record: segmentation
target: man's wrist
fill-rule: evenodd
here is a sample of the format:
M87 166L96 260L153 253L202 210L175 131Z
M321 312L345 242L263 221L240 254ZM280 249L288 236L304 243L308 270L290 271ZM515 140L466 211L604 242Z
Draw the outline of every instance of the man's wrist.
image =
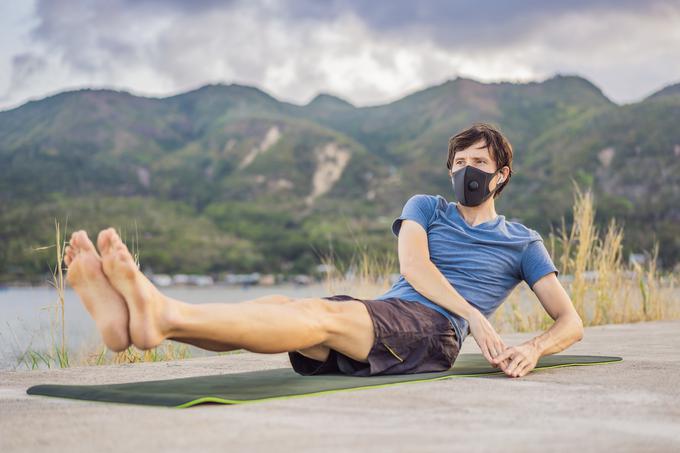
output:
M467 303L467 307L465 309L461 314L462 317L469 323L473 318L481 313L474 307L471 304Z
M538 336L533 338L527 341L526 343L534 348L538 357L540 358L542 356L545 349L542 344L541 340L540 335Z

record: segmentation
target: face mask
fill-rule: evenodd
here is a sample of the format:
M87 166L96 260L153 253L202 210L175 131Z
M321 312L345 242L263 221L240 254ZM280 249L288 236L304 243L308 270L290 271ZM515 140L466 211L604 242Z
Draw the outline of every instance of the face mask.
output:
M488 187L490 182L494 176L500 169L493 173L489 173L468 165L452 173L452 182L455 196L457 201L464 206L476 206L482 203L492 195L497 190L504 177L499 178L498 184L494 190L490 191Z

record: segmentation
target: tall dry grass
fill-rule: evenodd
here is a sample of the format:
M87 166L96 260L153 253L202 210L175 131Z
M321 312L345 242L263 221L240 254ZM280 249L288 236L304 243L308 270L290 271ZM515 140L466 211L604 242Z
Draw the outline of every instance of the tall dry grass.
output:
M62 266L66 244L64 235L59 221L55 219L55 243L49 246L37 247L33 251L42 251L54 248L56 261L55 267L49 266L52 278L48 283L55 288L56 300L53 305L45 307L50 313L49 331L48 332L50 344L48 350L39 350L28 347L17 359L18 363L25 365L30 368L49 367L55 366L65 368L70 366L71 359L66 340L65 289L65 283L64 270Z
M385 292L391 287L390 277L399 260L393 254L381 255L366 249L361 249L352 256L348 262L337 261L333 255L326 255L321 257L322 263L330 269L326 274L323 282L326 292L330 294L346 294L362 298L369 298Z

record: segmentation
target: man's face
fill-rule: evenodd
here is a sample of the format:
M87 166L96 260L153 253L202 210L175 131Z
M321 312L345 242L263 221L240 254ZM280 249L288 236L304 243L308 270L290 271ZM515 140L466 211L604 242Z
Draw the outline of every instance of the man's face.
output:
M480 141L463 150L456 152L452 165L452 167L449 171L449 177L451 177L452 173L468 165L470 165L478 169L490 173L497 171L496 164L491 155L487 146L485 146L484 141Z

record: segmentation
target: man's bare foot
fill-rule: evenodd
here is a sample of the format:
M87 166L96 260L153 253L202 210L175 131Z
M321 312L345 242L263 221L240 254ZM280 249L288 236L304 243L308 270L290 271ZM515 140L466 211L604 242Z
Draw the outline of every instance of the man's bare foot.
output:
M145 350L155 347L168 337L169 331L169 314L172 309L172 300L165 296L141 273L127 247L113 228L100 231L97 241L97 245L102 256L104 272L113 287L121 293L127 305L130 316L129 330L132 342L137 348Z
M68 268L66 280L79 296L88 312L93 317L104 342L109 349L115 352L123 351L130 346L130 338L128 332L128 310L123 298L111 285L102 270L102 261L90 239L85 231L81 230L71 234L70 245L66 247L64 261Z

